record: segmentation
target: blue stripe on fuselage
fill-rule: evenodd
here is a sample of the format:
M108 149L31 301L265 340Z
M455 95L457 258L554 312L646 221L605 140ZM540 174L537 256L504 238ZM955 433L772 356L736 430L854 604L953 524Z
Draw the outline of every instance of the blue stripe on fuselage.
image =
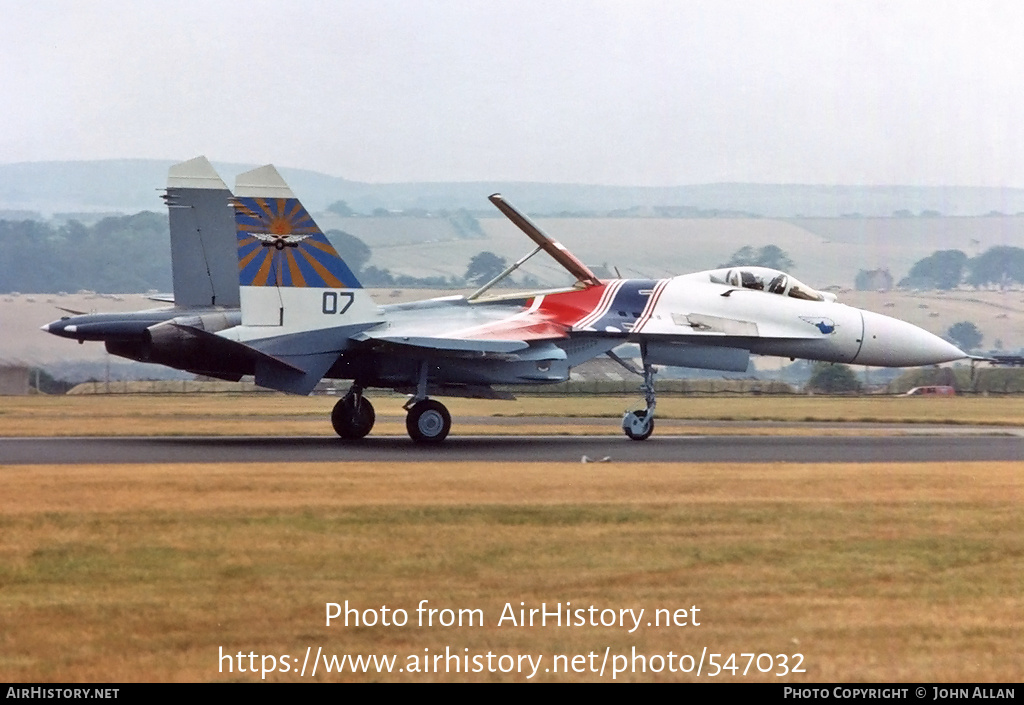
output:
M630 279L622 282L607 311L589 327L602 332L612 332L629 333L637 321L642 315L658 280Z

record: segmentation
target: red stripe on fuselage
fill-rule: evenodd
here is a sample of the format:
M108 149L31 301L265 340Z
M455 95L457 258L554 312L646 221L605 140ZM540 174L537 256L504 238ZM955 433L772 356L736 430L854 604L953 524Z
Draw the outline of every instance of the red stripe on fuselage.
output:
M501 320L471 326L449 333L453 337L484 339L529 340L564 338L575 324L590 316L600 307L607 309L612 297L607 295L605 283L581 290L543 295L528 300L522 311Z
M568 327L572 327L593 313L597 309L608 286L607 282L581 290L546 295L541 304L539 312L545 315L548 319Z
M637 334L647 324L654 313L655 309L660 298L670 280L668 279L660 279L656 285L641 317L633 327L632 332Z

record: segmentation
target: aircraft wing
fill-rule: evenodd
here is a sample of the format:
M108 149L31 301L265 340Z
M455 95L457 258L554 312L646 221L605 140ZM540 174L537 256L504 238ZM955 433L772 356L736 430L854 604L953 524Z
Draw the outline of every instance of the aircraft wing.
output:
M519 340L498 340L459 338L450 338L404 335L390 331L377 333L365 332L356 335L353 339L360 342L374 341L399 346L405 346L458 353L462 352L479 353L512 353L530 346L527 342Z
M525 350L536 342L569 337L569 327L553 319L541 306L544 297L534 297L525 306L474 304L468 307L464 299L440 299L435 310L420 308L394 311L385 325L358 333L352 339L358 342L375 341L401 347L420 348L455 353L511 354Z

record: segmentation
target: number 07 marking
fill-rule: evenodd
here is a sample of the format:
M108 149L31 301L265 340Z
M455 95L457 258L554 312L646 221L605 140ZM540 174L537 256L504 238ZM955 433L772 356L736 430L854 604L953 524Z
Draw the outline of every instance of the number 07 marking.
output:
M332 292L328 291L323 293L322 302L322 313L331 315L335 314L342 315L350 308L354 301L354 292ZM343 300L339 311L339 297Z

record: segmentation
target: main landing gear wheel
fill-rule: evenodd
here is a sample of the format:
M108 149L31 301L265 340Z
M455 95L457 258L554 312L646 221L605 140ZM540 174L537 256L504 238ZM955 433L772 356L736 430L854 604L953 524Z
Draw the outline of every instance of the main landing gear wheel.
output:
M654 417L653 412L649 414L647 409L642 410L626 412L623 418L622 427L625 433L631 440L640 441L645 440L650 437L654 429Z
M408 412L406 422L407 431L412 440L419 443L439 443L448 435L451 425L451 417L445 406L439 402L431 399L427 399L418 402L411 407Z
M370 401L361 396L354 395L350 393L337 402L331 414L332 425L337 435L346 440L354 440L363 438L369 433L375 422L375 412Z

